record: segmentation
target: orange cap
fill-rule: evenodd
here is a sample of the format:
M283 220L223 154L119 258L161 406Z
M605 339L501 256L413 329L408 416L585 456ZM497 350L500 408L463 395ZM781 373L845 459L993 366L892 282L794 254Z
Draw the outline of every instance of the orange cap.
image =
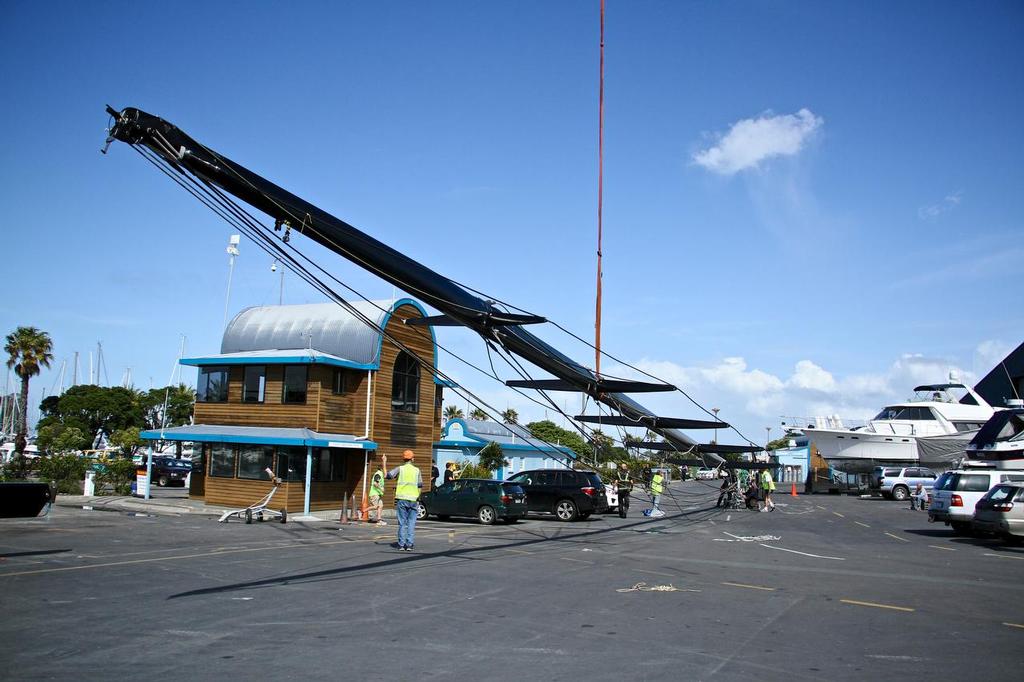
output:
M410 450L405 450L402 456L404 461L405 460L412 460L414 457L414 452Z

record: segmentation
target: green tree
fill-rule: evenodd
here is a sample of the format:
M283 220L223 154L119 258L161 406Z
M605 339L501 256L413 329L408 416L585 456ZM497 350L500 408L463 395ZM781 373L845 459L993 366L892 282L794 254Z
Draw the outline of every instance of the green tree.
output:
M59 492L67 494L81 494L83 481L87 466L87 461L77 454L73 453L66 454L50 454L39 458L39 475L42 480L54 483Z
M579 456L590 460L593 454L593 449L578 432L563 429L549 419L530 423L525 426L535 438L554 445L567 446Z
M500 414L504 423L509 424L518 424L518 413L514 408L509 408L504 411Z
M501 445L493 440L478 452L478 460L479 466L488 471L491 476L499 469L508 465L508 461L504 458Z
M485 421L489 419L487 412L482 409L478 407L470 411L469 417L474 420Z
M140 429L136 427L128 427L115 431L110 437L110 443L120 449L123 456L128 458L132 458L141 446L145 445L146 441L140 437Z
M154 430L163 427L170 427L186 425L191 423L194 412L194 407L196 398L194 389L183 384L150 390L144 394L139 394L139 402L143 415L143 425L145 429ZM166 402L166 419L165 416L165 400Z
M108 436L117 430L129 427L141 427L145 426L142 396L139 392L121 387L104 387L93 385L77 385L70 388L61 395L55 405L51 403L47 405L47 416L40 420L39 429L55 423L77 428L91 438L101 431Z
M464 413L458 406L454 405L449 405L445 407L443 414L446 420L456 419L464 417Z
M135 477L136 468L131 458L113 457L108 456L100 461L96 478L96 490L99 495L106 485L110 485L115 495L126 495L130 493L131 482Z
M53 439L51 446L53 452L61 454L68 454L73 453L78 457L78 452L88 447L91 442L88 436L75 427L64 427Z
M48 368L53 359L51 338L48 334L34 327L20 327L6 336L5 351L8 355L7 367L14 369L15 373L21 380L20 411L15 442L15 467L20 471L24 470L24 453L27 442L27 419L30 378L39 374L42 366Z
M790 435L785 435L766 444L766 450L774 450L782 448L789 448Z

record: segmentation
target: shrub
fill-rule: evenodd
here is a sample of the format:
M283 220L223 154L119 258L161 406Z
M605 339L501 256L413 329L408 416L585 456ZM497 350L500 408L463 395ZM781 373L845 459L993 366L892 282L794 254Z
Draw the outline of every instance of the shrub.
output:
M467 460L462 460L457 463L457 469L460 471L459 478L476 478L489 479L493 477L492 472L478 464L470 462Z
M136 475L136 466L131 458L108 457L101 459L96 478L97 488L97 494L102 494L103 486L110 485L115 495L130 495L131 485Z
M81 494L83 481L87 466L87 461L74 453L41 456L38 460L39 475L42 480L56 484L58 492L69 494Z

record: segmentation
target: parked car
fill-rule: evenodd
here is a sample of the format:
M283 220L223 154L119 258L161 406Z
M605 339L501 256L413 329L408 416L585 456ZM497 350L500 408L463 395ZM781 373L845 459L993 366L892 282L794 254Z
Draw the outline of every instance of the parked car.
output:
M976 531L992 533L1000 536L1009 544L1020 545L1024 540L1024 483L1003 483L995 486L976 504L973 527Z
M966 533L971 530L976 503L993 487L1001 483L1012 482L1024 482L1024 471L1015 471L988 469L966 469L948 472L937 481L933 488L928 510L929 521L940 521L950 526L958 533Z
M481 524L492 525L498 517L508 523L513 523L525 517L527 512L526 498L522 487L515 483L484 479L459 479L449 482L421 495L417 512L417 518L422 519L432 514L442 521L452 516L461 517L476 517Z
M883 497L900 501L906 500L916 488L917 484L921 483L926 491L930 491L933 487L937 476L931 469L920 467L876 467L875 471L877 486Z
M697 470L695 478L698 480L713 480L717 475L715 469L706 467L702 467Z
M528 511L554 514L559 520L568 521L587 518L594 512L601 513L608 509L604 483L596 472L585 471L548 469L525 471L510 477L509 481L521 485L526 495Z
M181 460L170 457L154 457L151 478L159 487L165 487L174 484L184 486L186 478L191 471L192 467L190 460Z

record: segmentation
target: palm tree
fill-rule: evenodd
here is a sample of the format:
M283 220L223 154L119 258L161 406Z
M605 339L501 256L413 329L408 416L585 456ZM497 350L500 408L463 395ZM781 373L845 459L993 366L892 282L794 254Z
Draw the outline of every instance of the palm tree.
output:
M509 408L504 411L500 414L504 423L509 424L516 424L518 420L518 413L514 408Z
M472 410L469 415L471 419L482 421L488 421L488 416L487 412L482 409L478 407Z
M444 416L446 420L455 419L464 417L464 413L458 406L454 405L448 405L444 410Z
M16 375L21 378L21 390L19 423L15 443L15 451L20 464L27 442L27 412L30 378L39 374L41 366L49 368L50 364L53 359L51 338L48 334L34 327L19 327L6 337L5 350L8 354L7 367L14 369Z

